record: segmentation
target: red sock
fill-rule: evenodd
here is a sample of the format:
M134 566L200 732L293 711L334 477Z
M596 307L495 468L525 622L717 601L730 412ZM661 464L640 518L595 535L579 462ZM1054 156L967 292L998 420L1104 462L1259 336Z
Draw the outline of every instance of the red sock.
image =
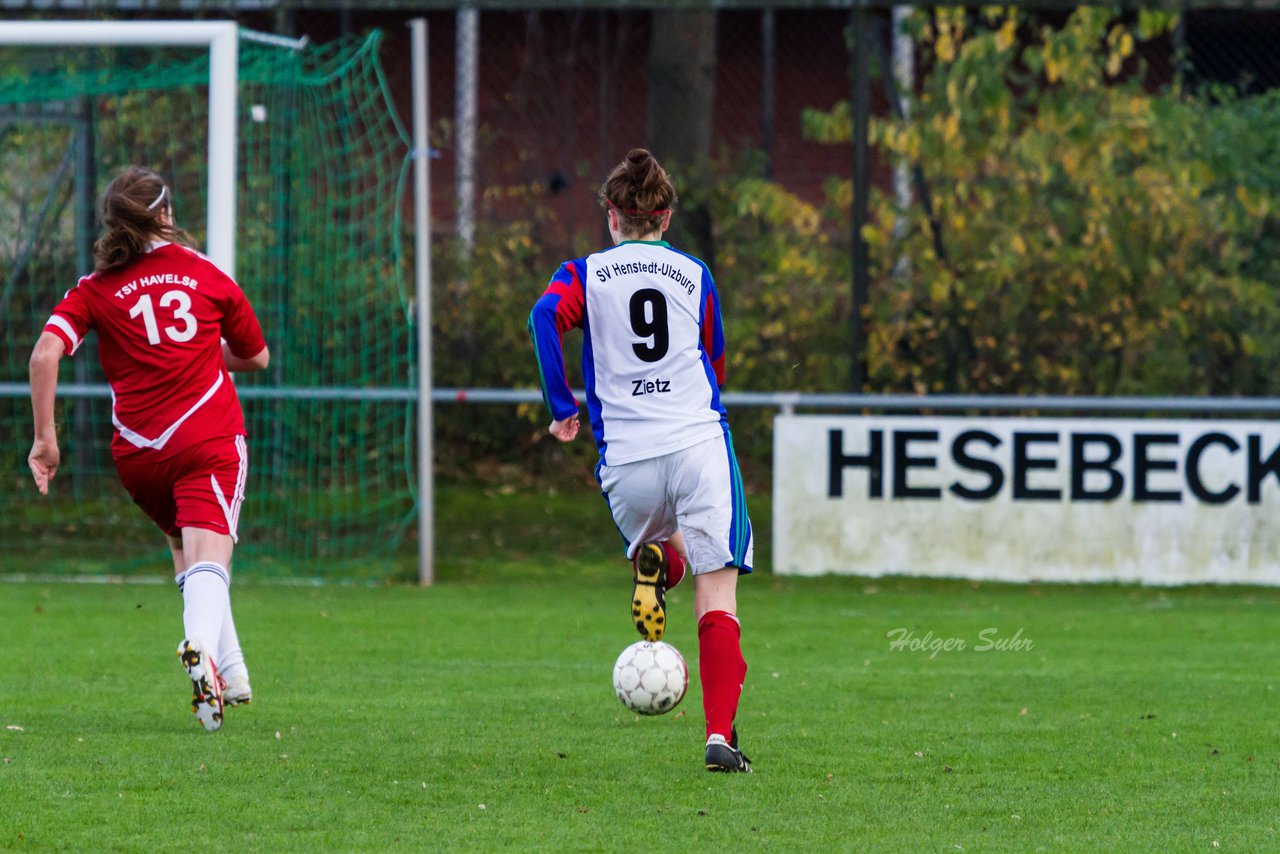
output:
M668 562L666 590L673 588L684 578L686 570L685 562L678 552L669 542L663 541L661 545Z
M703 702L707 725L707 736L720 733L726 740L730 739L747 668L740 649L740 626L735 616L725 611L709 611L699 620L698 631Z

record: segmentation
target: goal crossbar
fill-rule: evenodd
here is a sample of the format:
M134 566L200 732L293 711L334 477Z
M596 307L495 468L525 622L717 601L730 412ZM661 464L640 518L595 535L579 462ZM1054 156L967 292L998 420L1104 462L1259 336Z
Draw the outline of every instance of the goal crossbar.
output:
M230 21L181 22L175 21L19 21L0 23L0 44L28 47L108 45L112 46L147 46L206 47L210 56L208 138L207 244L205 253L232 277L235 273L235 221L237 134L238 26Z

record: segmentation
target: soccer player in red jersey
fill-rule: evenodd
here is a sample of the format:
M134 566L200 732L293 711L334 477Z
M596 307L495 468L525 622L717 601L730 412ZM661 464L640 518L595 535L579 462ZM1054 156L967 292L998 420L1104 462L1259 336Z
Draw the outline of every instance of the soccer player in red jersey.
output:
M134 500L168 537L178 585L184 600L184 635L177 652L193 687L192 710L207 731L221 728L223 706L249 702L252 693L229 602L229 571L248 466L243 413L229 372L263 370L270 356L254 311L237 284L206 257L185 245L190 239L173 221L170 190L158 174L137 166L126 168L105 190L102 212L106 233L95 245L95 270L70 289L53 311L29 359L35 438L28 462L40 494L46 494L60 462L54 417L59 362L64 355L74 354L90 331L97 331L99 359L112 394L112 454L121 482Z

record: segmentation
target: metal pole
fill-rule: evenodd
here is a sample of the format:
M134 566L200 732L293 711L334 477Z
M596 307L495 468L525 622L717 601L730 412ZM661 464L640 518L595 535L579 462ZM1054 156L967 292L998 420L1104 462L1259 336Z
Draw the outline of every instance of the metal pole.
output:
M412 65L414 189L416 323L418 327L418 456L419 584L429 587L434 581L434 462L432 396L431 321L431 262L428 111L427 21L421 17L410 20L412 47Z
M229 23L210 40L210 75L208 137L209 141L207 219L208 225L207 250L209 257L230 276L235 276L235 239L237 160L238 32L235 23Z
M904 31L912 6L898 5L892 9L892 54L893 76L897 89L900 117L905 121L910 119L910 98L914 92L915 81L914 66L915 60L913 39ZM898 208L894 226L894 236L896 240L904 239L908 229L906 216L912 201L910 160L906 157L899 157L895 163L894 170L895 196ZM904 257L899 261L906 265L910 260Z
M597 165L597 175L607 175L614 162L615 150L615 125L612 108L613 102L614 70L617 66L613 47L618 43L623 24L622 14L601 7L598 12L597 47L597 93L599 161ZM610 245L607 217L597 219L600 245ZM614 36L612 46L608 38ZM612 27L610 18L613 14Z
M763 177L767 180L772 179L772 168L774 133L776 59L776 13L774 7L767 7L762 10L761 33L762 45L761 141L764 159Z
M75 140L77 166L74 179L75 195L75 221L77 270L79 275L84 275L93 269L93 247L96 229L95 202L97 177L94 126L94 100L83 96L78 103ZM77 399L72 403L74 477L71 483L78 499L81 493L93 471L91 408L88 401ZM91 346L80 358L73 360L75 381L82 384L91 382L92 365L96 363L96 335Z
M457 113L456 134L457 156L457 231L465 259L469 262L474 245L475 227L475 169L477 125L479 12L474 6L463 6L456 13L456 109Z
M864 311L868 303L869 287L869 251L862 232L868 221L869 199L869 75L868 34L869 18L866 7L861 1L851 12L853 34L851 62L853 158L852 249L851 387L854 392L862 391L866 380L866 341Z

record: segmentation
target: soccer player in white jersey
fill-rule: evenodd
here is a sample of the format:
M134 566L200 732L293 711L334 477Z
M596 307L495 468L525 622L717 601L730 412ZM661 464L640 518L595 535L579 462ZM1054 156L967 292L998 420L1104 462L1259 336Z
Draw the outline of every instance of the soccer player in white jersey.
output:
M187 235L173 223L171 192L159 175L140 167L127 167L105 190L102 212L106 233L95 245L95 271L66 293L45 325L29 361L35 437L28 461L40 494L46 494L60 462L54 415L59 362L65 354L74 354L91 330L98 333L98 356L112 392L112 456L122 483L135 502L166 533L184 606L184 636L177 652L193 688L192 710L207 731L220 729L224 705L248 703L252 693L230 606L229 569L248 467L243 414L229 371L256 371L268 366L269 353L253 308L235 282L204 256L184 245Z
M579 404L567 384L562 347L564 333L574 327L583 329L582 365L590 424L600 453L596 476L634 567L631 614L642 637L659 641L666 625L665 591L679 583L688 568L693 573L706 729L705 767L714 771L751 771L750 764L738 748L735 718L747 668L741 652L736 599L737 575L752 571L753 540L743 486L719 389L724 383L724 340L718 293L706 264L662 241L676 201L676 191L665 170L647 150L634 148L606 179L598 194L615 246L561 265L528 320L539 364L544 399L553 418L549 430L559 441L573 441L579 430Z

